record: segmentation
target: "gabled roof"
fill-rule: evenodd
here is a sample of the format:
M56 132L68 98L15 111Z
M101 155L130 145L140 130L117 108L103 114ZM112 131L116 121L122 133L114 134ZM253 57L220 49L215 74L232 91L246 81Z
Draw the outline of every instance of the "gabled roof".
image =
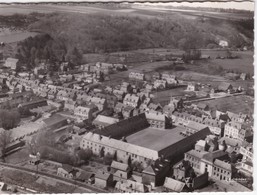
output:
M89 172L81 171L79 173L78 171L77 179L80 180L86 180L84 181L88 180L94 176L94 174Z
M218 159L215 159L214 161L214 165L215 165L227 170L232 171L232 165L229 163L222 161Z
M201 151L191 150L185 153L188 154L197 158L202 159L204 156L205 155L209 153L205 151Z
M43 120L43 121L47 126L51 126L58 123L63 121L67 121L68 120L64 117L58 114L54 114L54 115L48 118Z
M161 105L152 103L151 102L148 106L149 109L156 110L159 108L161 108Z
M227 154L227 153L221 150L217 150L213 152L210 152L206 154L201 158L205 160L206 160L210 162L213 162L215 159L226 156Z
M73 171L73 167L67 164L62 164L62 168L68 172L69 173L71 173Z
M171 178L167 177L165 178L164 187L174 191L177 192L181 192L185 186L185 183L181 182Z
M115 188L129 193L132 192L137 192L141 193L146 192L148 191L146 186L144 184L134 181L130 180L126 180L122 182L120 181L118 181L115 186Z
M163 108L163 112L167 114L172 114L175 110L175 106L169 105L165 105Z
M187 125L187 128L189 128L196 131L203 130L201 129L207 128L207 125L202 124L197 122L191 121L189 121Z
M165 122L167 120L167 116L164 114L160 112L154 111L148 111L146 112L145 113L146 119L155 120L161 121Z
M110 147L119 150L123 150L128 152L132 154L136 154L136 155L144 157L149 159L153 159L154 160L158 158L158 151L157 151L143 147L132 144L119 140L107 137L108 136L101 136L98 134L94 134L91 132L89 132L83 136L84 141L85 140L88 140L92 142L98 143L102 145L107 145L105 146ZM111 126L109 126L105 128L111 128ZM117 124L112 124L115 125Z
M153 166L151 165L147 167L143 170L143 174L144 173L152 175L156 175L156 171L155 171Z
M98 171L95 176L95 178L101 179L104 180L108 180L111 174L103 171Z
M206 145L206 141L204 140L200 140L195 144L198 146L205 147Z
M201 102L197 104L197 107L201 109L205 109L209 106L208 105Z
M112 161L111 168L117 169L123 171L127 171L129 167L128 164L122 163L116 161Z
M124 101L126 101L136 103L139 101L139 97L133 94L127 94L124 99Z
M218 86L218 89L222 91L226 91L233 86L229 83L223 82Z
M106 126L119 122L119 119L115 118L102 115L98 115L93 122L93 124Z

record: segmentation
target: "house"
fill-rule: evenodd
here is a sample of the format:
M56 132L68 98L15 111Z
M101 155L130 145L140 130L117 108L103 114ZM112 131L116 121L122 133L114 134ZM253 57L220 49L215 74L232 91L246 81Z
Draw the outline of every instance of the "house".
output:
M75 101L77 96L76 97L76 93L72 90L69 90L67 87L65 90L61 90L57 93L56 98L60 100L62 100L66 102L66 101L71 100Z
M16 70L16 67L19 66L20 63L18 59L14 58L7 58L5 62L4 66L13 70Z
M215 159L213 165L213 169L212 178L217 180L229 182L232 180L234 170L233 172L233 169L232 164L229 163L218 159Z
M95 104L93 105L97 106L98 110L101 111L107 108L107 103L106 99L102 98L94 97L90 97L87 101L86 103L89 104Z
M170 192L180 192L184 191L184 192L188 191L186 187L186 184L183 182L176 180L172 178L166 177L165 180L164 185L163 185L166 190Z
M145 86L145 90L148 92L149 92L153 91L154 87L154 85L152 84L147 83Z
M200 188L208 184L208 172L206 172L202 174L197 174L195 173L193 168L190 165L189 161L182 160L182 162L180 162L173 167L173 179L175 179L185 183L188 188L188 189L193 190Z
M207 125L209 127L210 131L216 135L220 135L223 136L225 124L226 123L225 121L221 121L216 119L212 119L212 118L207 117L205 118L204 119L202 123L203 124Z
M115 118L102 115L98 115L95 119L92 124L94 124L97 128L101 128L100 129L115 123L119 122L119 119Z
M241 114L243 113L236 114L232 112L228 111L226 113L230 120L235 122L242 123L247 122L248 119L249 121L249 116L246 114Z
M112 186L113 184L113 174L108 173L103 171L98 171L95 175L95 185L98 187L103 188L107 188Z
M129 79L132 79L144 81L145 79L145 74L137 72L130 72L129 75Z
M184 181L185 179L186 178L190 176L190 171L192 168L189 161L183 160L182 161L178 163L173 166L173 178L177 180Z
M75 109L77 105L77 101L71 99L67 99L64 104L64 108L70 111L74 112Z
M121 85L120 90L124 92L125 93L131 93L132 92L132 88L131 84L127 82L123 82Z
M100 93L98 93L94 96L96 97L104 99L106 99L106 102L107 108L111 108L111 109L115 107L115 106L118 101L118 97L115 96L115 95Z
M135 108L139 107L140 103L140 99L137 95L133 94L127 94L124 99L123 102L124 105L130 106Z
M166 80L168 85L173 84L178 84L178 81L176 76L174 75L169 74L165 73L163 73L162 76L162 80Z
M69 165L65 164L62 164L62 167L59 167L57 170L57 175L62 177L71 179L75 178L77 170L73 169L73 167Z
M5 182L0 182L0 191L1 193L5 191L7 191L7 184L3 183Z
M155 80L154 83L154 88L157 89L163 89L167 88L167 81L165 80Z
M241 79L244 80L250 79L248 75L245 73L241 73L240 76Z
M84 171L79 171L78 173L77 171L76 178L74 178L78 181L87 183L88 184L93 184L95 181L95 174L93 173L88 172Z
M205 174L203 173L208 172L209 177L210 177L217 180L224 181L229 181L231 180L233 176L234 170L231 163L228 163L229 157L227 153L223 151L219 150L213 151L214 152L201 151L191 150L187 152L186 151L184 159L189 161L196 172L200 174Z
M150 103L148 106L148 109L154 111L162 111L162 106L159 104Z
M40 164L40 159L36 157L34 158L30 158L29 163L31 165L32 165L36 166Z
M161 79L161 74L158 72L154 72L152 75L153 79L156 80Z
M162 157L160 157L151 165L150 165L143 170L142 173L142 182L145 184L150 185L154 187L163 185L165 178L168 174L170 170L170 164L169 166L170 161Z
M172 113L175 111L175 107L171 105L165 105L163 108L163 113L167 115L168 117L172 117Z
M223 82L218 86L218 90L222 92L231 93L233 89L233 86L229 83Z
M197 107L199 110L206 111L210 108L209 107L208 105L201 102L197 104Z
M112 174L113 172L114 180L118 181L121 180L127 180L131 175L131 170L129 166L128 165L128 164L117 162L119 161L112 161L111 168Z
M123 118L127 119L128 118L132 117L133 116L133 112L135 108L131 106L125 106L122 111Z
M114 89L113 92L113 94L117 97L119 101L122 101L125 96L125 92L122 90Z
M93 113L94 113L99 109L93 104L89 104L91 105L83 106L77 106L74 111L75 116L79 117L81 120L85 120L87 119L91 121L92 121L93 117Z
M199 85L195 83L188 83L186 91L198 91L199 89Z
M239 170L237 171L247 177L252 177L253 175L253 162L251 161L244 161L240 163L240 167L238 167Z
M122 103L118 102L115 107L114 110L115 113L117 114L122 113L123 109L127 106Z
M146 117L146 118L151 127L163 129L165 129L169 127L171 127L172 124L171 119L170 119L164 114L160 112L154 111L148 111L145 113Z
M115 186L115 190L119 191L117 192L126 193L144 193L149 192L149 190L147 186L143 184L136 181L130 180L127 180L123 181L118 181Z
M251 127L247 124L235 122L232 121L226 124L225 123L224 133L224 137L227 137L243 141L246 139L251 137L252 136Z

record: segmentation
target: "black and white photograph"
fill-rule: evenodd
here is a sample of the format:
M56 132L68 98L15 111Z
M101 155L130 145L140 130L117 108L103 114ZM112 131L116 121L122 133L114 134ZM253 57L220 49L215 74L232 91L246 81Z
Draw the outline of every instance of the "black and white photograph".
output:
M73 0L67 1L55 0L29 1L17 0L12 2L2 0L0 4L0 194L42 194L133 193L188 193L243 192L254 193L256 179L253 154L254 146L254 20L255 0L242 1L212 0L144 1L85 1Z

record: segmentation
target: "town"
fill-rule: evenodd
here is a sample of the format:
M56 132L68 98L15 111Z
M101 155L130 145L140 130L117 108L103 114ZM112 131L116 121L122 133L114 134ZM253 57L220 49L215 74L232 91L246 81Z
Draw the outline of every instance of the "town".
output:
M153 192L193 192L219 191L223 192L236 191L253 191L253 112L238 112L228 109L219 109L218 102L233 102L237 98L245 98L246 103L254 98L248 93L251 86L247 88L240 84L253 79L245 72L235 73L227 72L226 79L216 82L190 80L165 70L147 72L130 65L128 60L119 57L116 63L111 63L106 59L83 64L67 59L52 61L46 57L39 60L36 67L27 70L19 58L1 54L0 75L0 188L2 192L23 193L68 193L99 192L103 193L120 192L136 193ZM158 51L154 51L147 63L157 63L161 61L178 67L186 63L206 62L211 58L220 60L220 56L212 56L199 53L197 59L190 54L199 51L191 49L188 56L182 55L174 55L167 49L167 54L158 55ZM220 46L226 53L223 59L232 60L237 57L232 55L225 41L220 41ZM140 57L132 59L140 63ZM236 86L234 77L239 81ZM245 46L242 52L249 50ZM59 67L53 71L52 66Z

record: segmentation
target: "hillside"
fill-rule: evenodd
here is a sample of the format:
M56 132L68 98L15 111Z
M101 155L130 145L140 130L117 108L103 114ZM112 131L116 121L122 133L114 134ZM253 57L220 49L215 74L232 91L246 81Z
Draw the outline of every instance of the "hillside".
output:
M97 53L117 51L128 50L142 48L153 48L164 47L186 49L186 47L191 48L209 48L218 47L219 40L224 40L228 42L231 47L240 48L246 45L252 47L253 37L253 20L247 19L236 21L209 18L203 20L199 17L194 19L186 18L177 14L169 14L164 17L153 17L155 18L140 17L132 14L122 15L103 14L57 13L49 15L30 25L29 30L47 33L57 41L65 43L68 51L76 47L83 53Z

